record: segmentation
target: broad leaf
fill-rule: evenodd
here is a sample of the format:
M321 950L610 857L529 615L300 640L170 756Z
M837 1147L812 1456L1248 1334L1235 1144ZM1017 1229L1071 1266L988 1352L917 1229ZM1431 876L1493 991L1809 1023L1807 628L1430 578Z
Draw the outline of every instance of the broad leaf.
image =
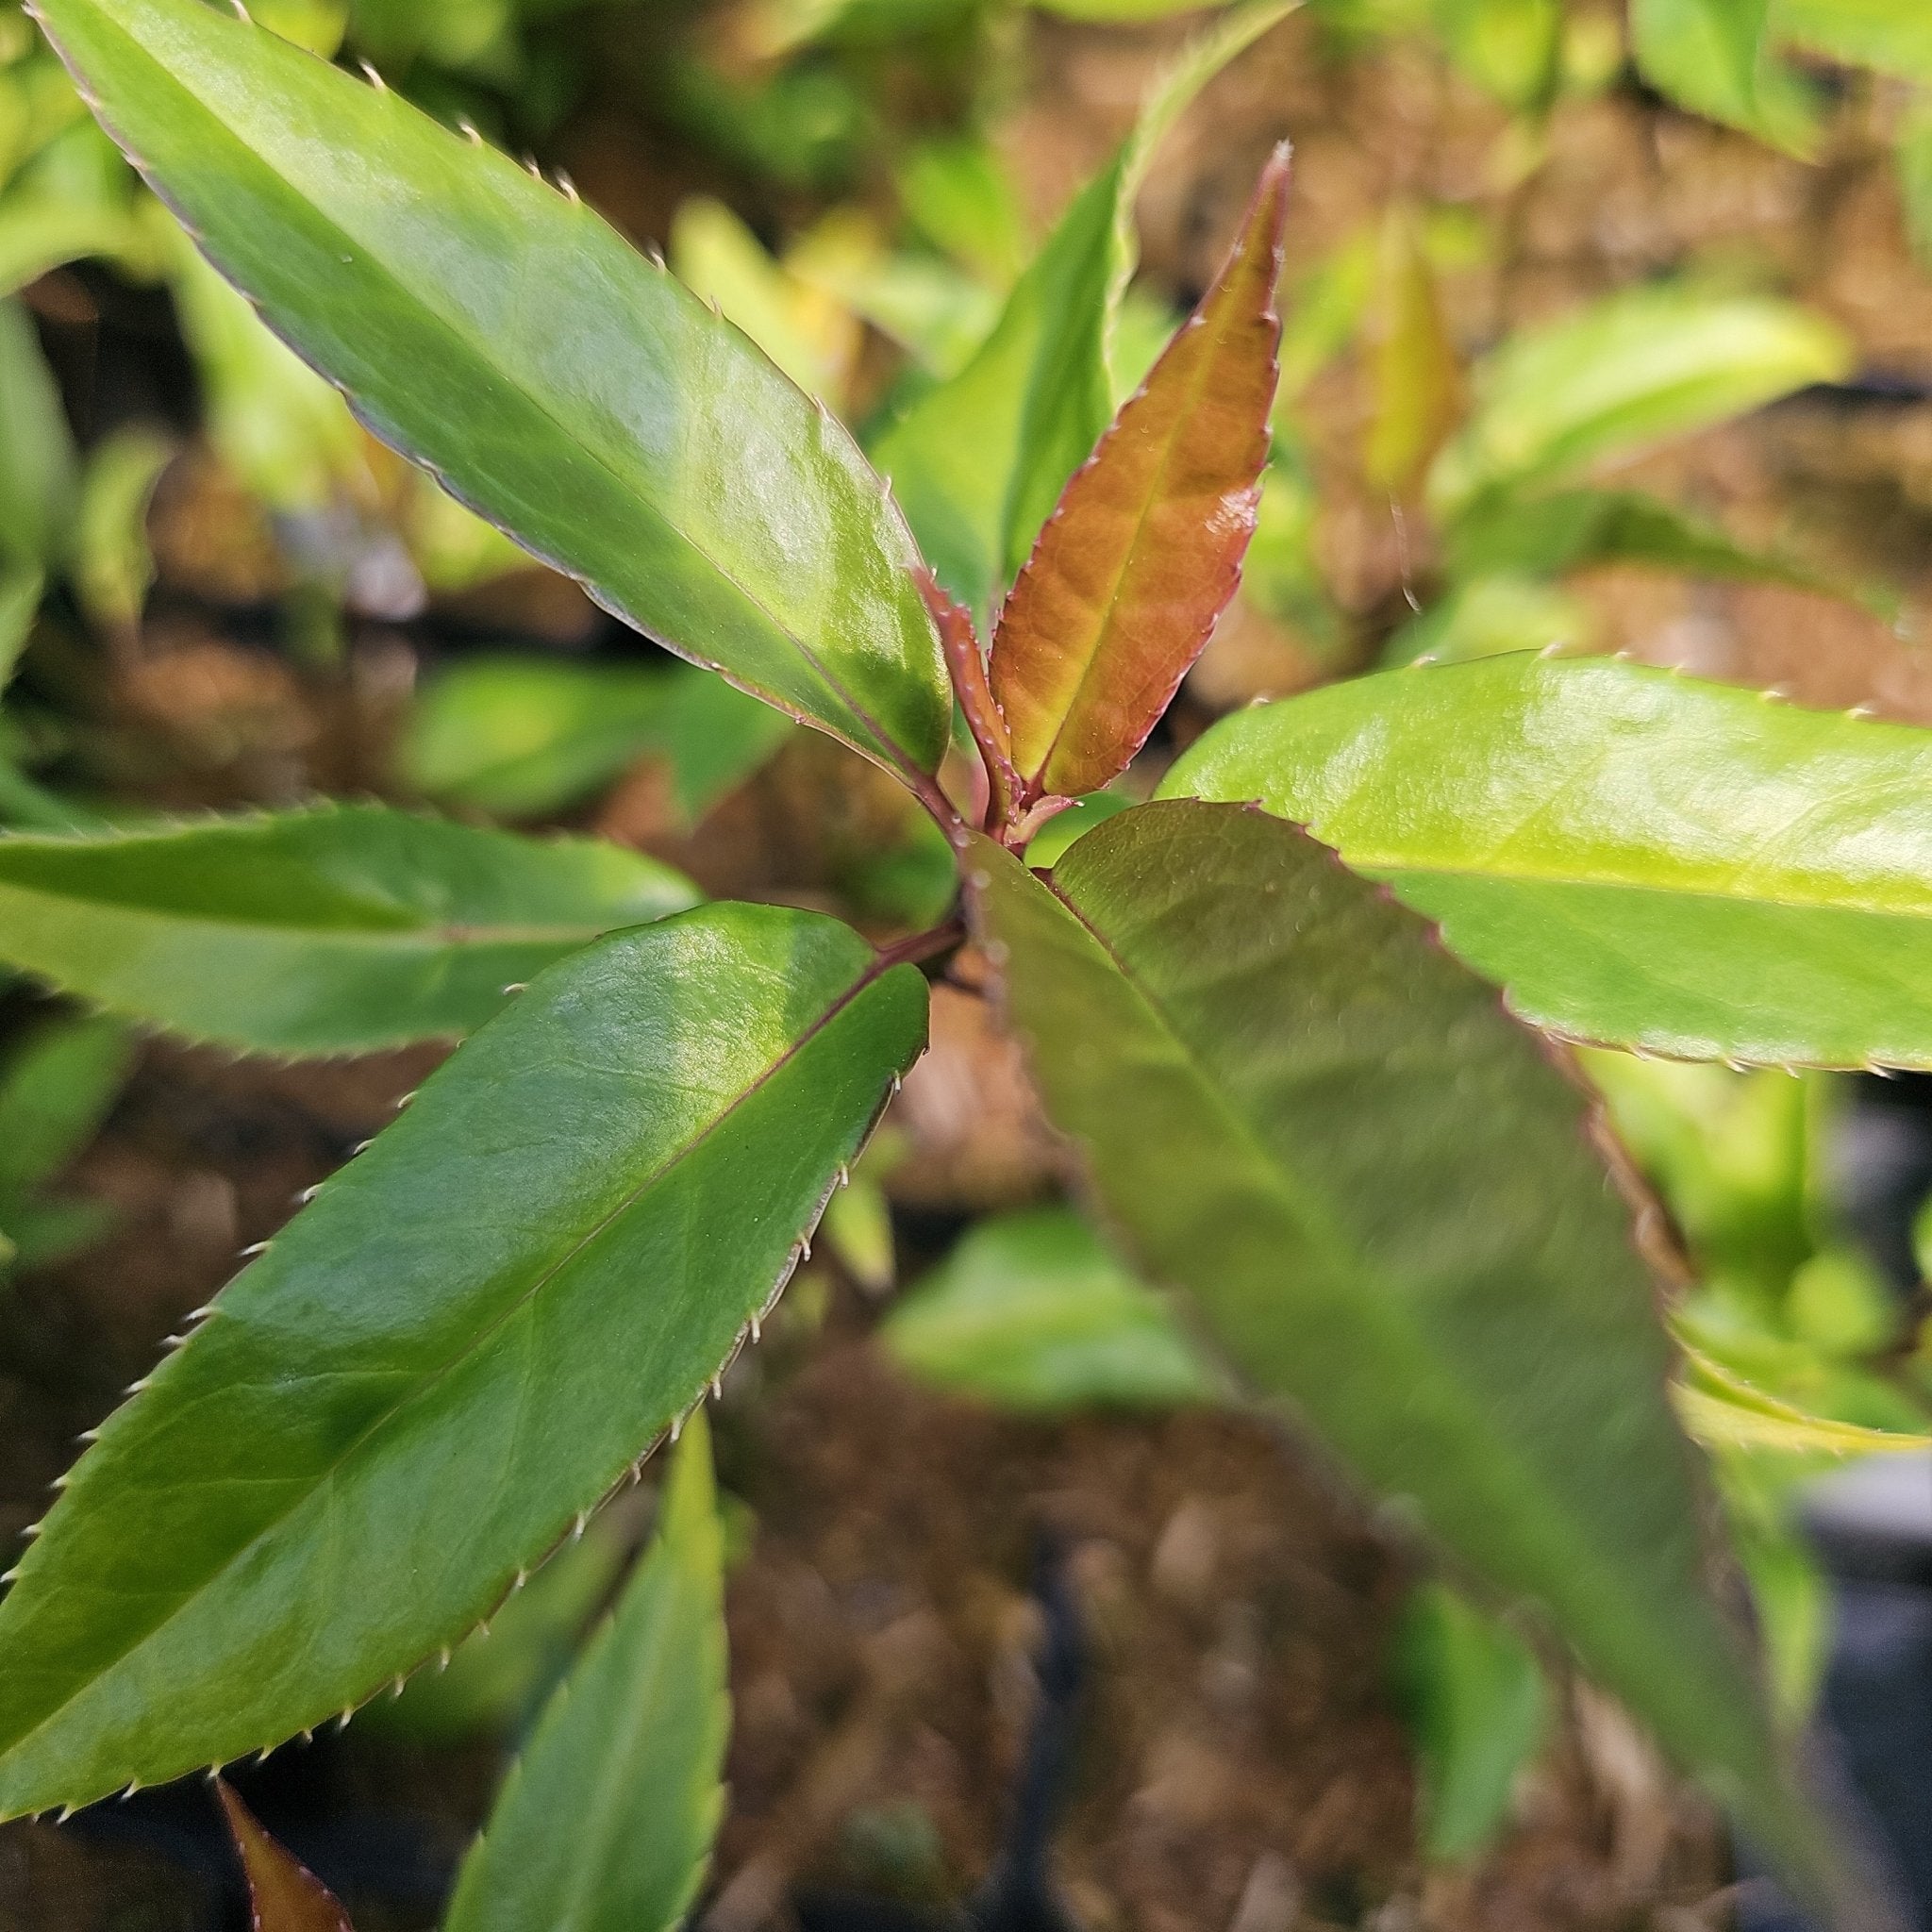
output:
M617 1608L552 1698L524 1757L505 1784L484 1834L462 1865L443 1932L674 1932L694 1899L724 1807L721 1774L729 1724L724 1610L724 1552L704 1417L695 1413L665 1480L658 1537L624 1591Z
M924 1040L926 988L913 966L884 967L858 935L823 916L769 907L714 906L615 936L554 967L429 1079L411 1107L221 1294L208 1317L105 1425L29 1549L0 1611L0 1816L84 1801L262 1748L354 1705L472 1629L691 1405L783 1285L841 1173Z
M1770 33L1772 0L1632 0L1630 18L1632 52L1646 80L1683 107L1741 129L1792 153L1807 154L1816 142L1815 108L1803 83L1773 58Z
M691 669L507 657L468 659L429 681L421 694L397 755L401 774L411 787L441 801L512 819L541 816L572 805L612 779L641 757L655 753L669 762L675 803L691 823L764 762L791 729L785 720L716 678Z
M81 836L21 836L0 839L0 959L112 1011L190 1036L248 1050L289 1055L340 1053L469 1031L501 1009L505 989L602 933L686 908L699 897L688 880L659 862L619 847L582 840L543 841L427 819L376 806L344 806Z
M905 569L915 558L908 535L844 431L680 283L630 249L600 218L492 151L468 145L412 107L200 0L45 0L42 22L102 116L208 251L300 354L343 387L376 434L434 470L451 490L641 629L910 777L933 769L944 749L949 713L940 652Z
M1354 867L1387 881L1477 971L1505 986L1513 1010L1558 1033L1690 1058L1845 1066L1932 1064L1932 733L1768 702L1757 694L1607 659L1544 659L1518 655L1475 663L1398 672L1332 687L1223 720L1169 772L1162 795L1249 800L1309 828Z
M1816 1884L1829 1862L1813 1825L1785 1786L1742 1651L1707 1594L1691 1459L1664 1398L1668 1351L1631 1221L1587 1131L1587 1101L1487 988L1434 945L1421 923L1293 827L1251 808L1174 801L1120 815L1086 834L1044 882L985 840L971 859L977 925L1003 963L1005 996L1056 1124L1084 1145L1097 1191L1153 1279L1188 1289L1241 1370L1265 1393L1291 1402L1374 1488L1410 1498L1424 1524L1491 1583L1540 1604L1586 1666L1642 1715L1677 1758L1706 1773L1764 1842Z
M1652 443L1710 425L1811 383L1839 379L1850 369L1851 347L1836 325L1787 302L1665 287L1626 290L1554 324L1512 339L1477 367L1472 418L1438 458L1428 487L1439 511L1455 515L1486 491L1571 478L1593 463L1632 457Z
M1158 1407L1215 1400L1226 1393L1224 1378L1186 1334L1162 1298L1124 1268L1080 1216L1065 1208L1040 1208L991 1219L972 1229L941 1264L895 1304L879 1331L888 1348L909 1371L941 1387L1016 1408L1052 1412L1095 1406Z
M1293 6L1295 0L1250 0L1200 37L1147 98L1137 131L1106 170L1079 192L1015 287L991 336L963 370L919 399L878 440L874 448L941 583L985 625L1030 551L1068 479L1091 453L1114 413L1108 336L1133 265L1132 208L1156 143L1202 85Z
M1003 608L989 664L991 692L1003 717L1024 806L1044 795L1069 797L1098 790L1127 765L1170 701L1238 585L1241 562L1253 530L1275 381L1279 322L1274 307L1287 203L1289 162L1284 147L1268 163L1241 235L1220 277L1066 490Z
M261 1827L225 1782L217 1782L218 1792L243 1866L248 1889L252 1932L354 1932L341 1905L315 1877Z

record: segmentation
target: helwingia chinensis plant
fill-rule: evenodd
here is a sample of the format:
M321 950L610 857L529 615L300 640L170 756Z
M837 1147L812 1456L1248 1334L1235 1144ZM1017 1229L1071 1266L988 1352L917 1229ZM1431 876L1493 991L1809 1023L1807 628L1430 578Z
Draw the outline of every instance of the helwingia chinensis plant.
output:
M262 1749L338 1714L459 1641L687 1414L767 1309L926 1034L926 970L971 936L989 957L1053 1118L1084 1150L1096 1197L1146 1277L1186 1297L1254 1398L1293 1412L1496 1592L1522 1601L1711 1789L1793 1885L1843 1925L1880 1924L1804 1796L1730 1617L1697 1463L1674 1417L1650 1224L1555 1036L1744 1062L1932 1067L1932 737L1607 662L1510 658L1388 674L1237 716L1191 748L1150 802L1099 824L1043 874L1024 856L1039 826L1135 758L1237 585L1267 448L1289 159L1270 159L1221 277L1108 427L1106 350L1127 155L1073 208L980 356L881 439L926 551L848 433L711 309L563 191L236 15L190 0L40 0L39 18L96 112L219 268L381 436L641 630L893 773L943 827L959 860L960 914L883 950L823 914L715 903L631 854L442 825L373 807L0 842L0 957L122 1016L252 1051L328 1054L418 1037L464 1041L403 1114L242 1272L84 1453L0 1602L0 1814L81 1804ZM956 701L977 749L971 779L940 779ZM978 412L987 433L955 459L941 432Z

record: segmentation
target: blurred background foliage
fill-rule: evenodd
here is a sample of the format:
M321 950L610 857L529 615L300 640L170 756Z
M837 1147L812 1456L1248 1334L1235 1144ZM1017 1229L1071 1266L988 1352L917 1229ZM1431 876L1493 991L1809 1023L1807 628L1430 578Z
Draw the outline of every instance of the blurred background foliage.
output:
M1027 517L1005 503L975 551L958 516L992 447L985 399L1056 379L1048 337L1103 325L1112 283L1133 275L1105 358L1112 398L1131 389L1208 277L1260 157L1285 133L1301 147L1272 464L1242 593L1140 766L1042 834L1036 863L1149 787L1175 748L1227 708L1384 665L1517 650L1609 650L1932 724L1932 681L1919 641L1932 564L1932 13L1917 0L1310 0L1219 75L1190 74L1139 198L1139 266L1112 234L1111 202L1082 196L1211 8L1097 0L250 0L255 18L326 58L366 62L429 112L567 178L858 430L957 594L995 599ZM380 446L197 255L91 120L17 5L6 0L0 38L0 825L45 829L366 790L486 821L584 825L672 856L709 886L839 905L883 936L942 916L952 874L931 827L837 750L632 636ZM1829 1595L1794 1522L1795 1500L1818 1472L1932 1432L1932 1341L1922 1257L1874 1255L1839 1186L1850 1082L1805 1071L1745 1074L1591 1053L1584 1060L1689 1262L1681 1404L1741 1536L1782 1707L1796 1724L1814 1699L1829 1636ZM934 1058L825 1227L825 1249L868 1296L895 1292L898 1220L941 1211L966 1230L883 1318L886 1347L916 1377L1029 1415L1229 1404L1221 1375L1082 1216L996 1042L941 996ZM1388 1664L1420 1756L1427 1849L1453 1864L1489 1842L1549 1724L1545 1677L1530 1646L1442 1580L1424 1583L1404 1613ZM0 1233L15 1276L110 1237L116 1210L64 1178L136 1064L137 1041L12 990L0 1072ZM426 1737L513 1724L537 1705L620 1560L608 1535L546 1572L497 1630L385 1720Z

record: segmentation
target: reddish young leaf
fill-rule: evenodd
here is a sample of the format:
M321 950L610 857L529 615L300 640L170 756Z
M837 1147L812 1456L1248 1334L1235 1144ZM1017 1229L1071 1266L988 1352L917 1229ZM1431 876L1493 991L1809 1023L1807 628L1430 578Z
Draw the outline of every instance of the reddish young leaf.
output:
M344 1910L328 1890L261 1827L225 1782L217 1779L217 1789L242 1861L248 1884L254 1932L354 1932Z
M1265 168L1241 237L1216 283L1071 482L1001 611L991 655L991 687L1008 729L1024 808L1041 796L1070 796L1096 790L1125 767L1163 711L1238 585L1241 560L1254 527L1258 478L1265 462L1280 328L1274 307L1288 192L1289 158L1284 144Z
M1007 724L991 690L983 651L971 611L949 596L930 570L919 566L912 575L941 637L954 690L983 760L996 817L1002 823L1011 815L1020 786L1012 765Z

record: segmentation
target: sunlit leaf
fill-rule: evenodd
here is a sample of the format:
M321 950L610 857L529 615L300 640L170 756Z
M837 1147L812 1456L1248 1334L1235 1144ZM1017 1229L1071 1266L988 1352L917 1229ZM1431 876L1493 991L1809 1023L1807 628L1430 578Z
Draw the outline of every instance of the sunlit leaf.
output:
M586 841L540 841L364 805L65 837L23 835L0 839L0 959L125 1017L232 1046L281 1054L332 1054L471 1030L502 1008L505 989L601 934L691 906L697 891L673 870L632 851Z
M1514 1011L1563 1034L1688 1058L1784 1064L1932 1066L1932 733L1767 702L1757 694L1610 660L1515 657L1368 677L1241 713L1214 726L1163 779L1162 795L1249 800L1311 829L1353 867L1388 881L1476 970L1506 987Z
M1869 67L1907 79L1932 83L1932 11L1911 0L1770 0L1771 29L1778 38L1849 65Z
M1851 344L1835 325L1808 310L1771 298L1710 294L1685 288L1640 287L1612 295L1567 318L1510 339L1475 369L1471 420L1441 454L1429 479L1431 496L1441 511L1457 513L1486 491L1572 478L1592 464L1631 458L1656 442L1708 426L1811 383L1840 379L1851 368Z
M1632 0L1630 14L1632 52L1647 81L1685 108L1741 129L1792 153L1807 154L1817 140L1816 107L1807 89L1774 55L1771 29L1772 0Z
M396 1123L327 1183L100 1431L0 1599L0 1815L79 1803L260 1749L339 1712L466 1635L697 1399L785 1281L838 1178L925 1038L926 985L913 966L885 966L857 933L824 916L768 907L713 906L614 936L553 967L431 1076Z
M936 1385L1011 1407L1050 1412L1095 1406L1160 1407L1217 1400L1226 1393L1225 1380L1185 1333L1162 1298L1125 1270L1077 1213L1046 1208L984 1221L963 1237L949 1257L897 1301L880 1330L887 1346L907 1368Z
M1686 1345L1683 1373L1673 1388L1673 1400L1689 1433L1711 1449L1771 1451L1790 1455L1845 1458L1879 1453L1913 1453L1932 1449L1932 1435L1871 1428L1819 1416L1760 1390L1707 1353Z
M729 1724L724 1615L724 1543L714 1493L708 1430L701 1408L691 1418L665 1479L658 1533L613 1612L554 1696L457 1880L444 1932L533 1932L536 1927L570 1927L572 1932L674 1932L694 1899L724 1807L721 1776Z
M354 1932L341 1905L314 1876L263 1829L225 1782L217 1781L217 1790L244 1868L249 1895L253 1932Z
M193 0L46 0L42 22L101 112L220 265L304 358L342 385L371 426L633 624L916 781L939 763L950 713L937 642L906 575L913 544L847 434L683 285L628 247L600 217L498 154L465 142L399 97L318 61L273 34Z
M1421 1521L1490 1583L1539 1605L1583 1663L1641 1715L1679 1760L1707 1772L1762 1845L1816 1890L1833 1885L1834 1859L1784 1777L1742 1648L1707 1591L1701 1501L1663 1391L1669 1354L1631 1220L1586 1131L1586 1100L1483 984L1435 945L1424 924L1292 826L1252 808L1174 802L1124 813L1086 835L1043 882L987 841L971 858L977 926L1001 959L1006 1010L1024 1040L1052 1120L1082 1146L1098 1194L1153 1280L1184 1288L1250 1382L1292 1406L1376 1490L1407 1498Z
M1279 325L1274 305L1287 208L1288 156L1282 148L1267 166L1236 250L1204 301L1068 488L1003 608L989 664L992 694L1005 721L1024 807L1042 794L1070 797L1098 790L1129 763L1206 642L1234 590L1255 518L1274 384Z

